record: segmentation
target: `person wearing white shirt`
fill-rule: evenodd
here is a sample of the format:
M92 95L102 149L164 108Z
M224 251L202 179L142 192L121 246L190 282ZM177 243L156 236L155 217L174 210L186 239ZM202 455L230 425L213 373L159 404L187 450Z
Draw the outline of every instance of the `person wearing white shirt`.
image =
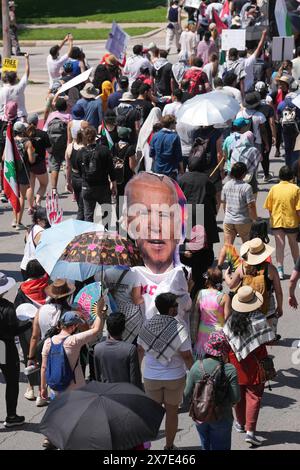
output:
M26 61L25 68L25 72L20 81L17 84L17 76L16 72L11 71L7 72L3 75L3 81L4 85L0 91L0 119L3 120L5 115L5 106L9 101L13 101L17 102L18 108L18 113L17 111L18 118L25 120L27 116L27 113L25 103L25 89L27 85L30 72L29 57L28 53L24 55Z
M292 60L293 66L292 71L292 75L295 80L299 83L300 83L300 47L298 47L296 51L297 56L296 58Z
M223 80L224 86L223 85L222 91L229 95L229 96L233 96L239 103L241 106L242 102L242 95L240 90L236 88L237 84L237 77L235 73L231 71L230 71L224 76Z
M258 45L256 49L252 54L247 57L247 52L245 51L239 53L239 56L243 58L244 62L244 67L246 74L244 84L245 88L245 92L249 91L252 86L253 86L254 80L254 66L256 62L256 60L260 57L266 38L267 34L267 30L263 31L262 36Z
M128 77L129 83L129 89L133 82L137 79L140 74L141 67L152 70L152 65L148 59L143 56L143 45L135 45L133 48L133 56L129 57L126 61L126 63L123 71L124 75Z
M181 89L177 89L173 91L172 99L172 103L167 104L164 108L163 111L162 115L163 117L167 115L172 115L176 117L178 112L182 105L182 91Z
M53 81L57 80L61 76L60 69L65 63L68 59L72 49L73 45L73 39L72 35L68 34L63 40L60 45L53 46L50 50L47 59L47 67L49 78L49 88L52 88ZM60 51L67 41L69 46L67 54L60 57L59 54Z
M206 16L209 20L213 20L213 11L214 9L219 16L223 8L223 4L219 2L212 2L207 6L205 14Z
M190 58L192 56L196 54L196 50L198 41L197 42L196 28L196 24L192 22L188 24L186 28L181 34L179 42L180 42L181 50L179 54L179 61L183 60L187 62Z

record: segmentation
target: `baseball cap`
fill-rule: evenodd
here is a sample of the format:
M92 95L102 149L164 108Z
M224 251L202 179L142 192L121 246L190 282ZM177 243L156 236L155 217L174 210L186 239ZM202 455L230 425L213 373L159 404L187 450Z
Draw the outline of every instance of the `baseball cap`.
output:
M27 124L20 121L18 121L14 124L13 129L16 133L21 133L25 132L25 131L28 126Z
M27 119L28 124L32 124L36 125L38 123L39 119L39 117L37 113L33 113L29 115Z
M76 312L72 311L66 311L62 316L60 320L61 323L66 326L70 326L84 323L84 322L79 316Z
M267 89L267 85L262 81L258 81L255 85L255 90L256 92L260 92L265 90Z

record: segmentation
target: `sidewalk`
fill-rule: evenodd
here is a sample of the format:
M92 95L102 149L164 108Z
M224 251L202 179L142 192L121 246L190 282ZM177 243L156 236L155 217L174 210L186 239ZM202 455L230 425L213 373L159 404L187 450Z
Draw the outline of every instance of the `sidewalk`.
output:
M111 24L102 22L94 21L85 21L87 22L72 24L68 23L64 23L54 24L55 23L47 24L36 24L38 25L30 24L21 24L17 26L21 29L66 29L64 28L73 29L111 29ZM165 26L165 24L160 22L146 23L137 22L135 23L120 23L119 25L123 28L145 27L150 28L160 28Z

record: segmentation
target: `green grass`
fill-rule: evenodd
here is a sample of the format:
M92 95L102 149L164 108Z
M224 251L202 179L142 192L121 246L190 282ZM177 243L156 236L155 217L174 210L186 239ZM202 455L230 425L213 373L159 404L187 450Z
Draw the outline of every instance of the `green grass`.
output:
M107 39L110 29L65 29L61 28L53 29L40 28L36 29L30 29L20 30L18 34L20 40L61 40L65 37L68 32L71 32L75 40L100 40ZM125 31L131 36L135 36L142 35L154 29L144 27L142 28L125 28Z
M98 21L102 21L110 23L114 20L120 22L158 22L165 21L167 0L74 0L71 4L68 0L64 2L60 0L22 0L17 7L17 17L19 22L31 24L64 23L77 23L89 20Z

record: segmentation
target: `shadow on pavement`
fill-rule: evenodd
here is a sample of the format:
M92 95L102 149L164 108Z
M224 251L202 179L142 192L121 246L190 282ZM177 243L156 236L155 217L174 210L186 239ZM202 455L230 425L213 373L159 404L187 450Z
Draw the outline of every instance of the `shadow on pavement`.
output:
M0 429L0 433L8 433L15 432L16 430L36 433L39 434L41 434L39 429L40 425L39 423L26 423L25 421L24 425L20 426L13 427L9 428L1 427ZM3 425L3 420L0 424Z
M265 391L262 400L262 407L271 407L277 409L282 409L287 408L297 403L297 400L287 397L275 394L272 394L272 392L268 393L269 392ZM281 382L278 386L282 386ZM275 383L274 388L276 388L276 384ZM273 388L273 383L272 386Z
M300 433L296 431L278 430L279 431L263 432L259 432L259 437L266 439L262 444L262 448L270 445L287 444L300 444Z
M274 388L278 388L284 386L291 388L299 389L300 377L300 370L294 368L291 368L287 369L279 370L277 373L276 379L276 383L272 383L271 387ZM287 374L285 373L289 374L290 375L285 375Z

